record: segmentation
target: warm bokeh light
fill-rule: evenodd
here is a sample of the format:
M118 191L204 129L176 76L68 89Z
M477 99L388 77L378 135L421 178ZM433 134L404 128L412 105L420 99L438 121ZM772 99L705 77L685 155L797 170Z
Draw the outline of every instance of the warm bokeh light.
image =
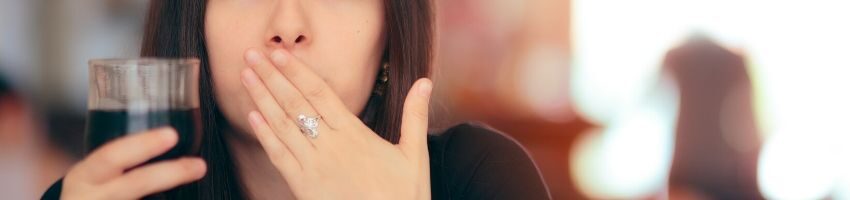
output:
M847 159L845 155L849 153L847 144L850 139L850 134L838 134L832 130L813 128L794 129L793 127L783 127L781 131L774 133L764 148L764 152L760 158L759 173L759 181L762 192L772 199L823 199L837 188L837 183L848 170Z
M850 36L850 27L842 26L850 16L846 9L849 3L840 1L709 1L695 0L685 1L663 0L637 1L607 0L575 0L574 12L576 51L576 70L573 76L575 85L574 96L584 114L593 119L605 122L616 121L616 115L638 99L638 92L652 81L651 74L657 73L661 56L677 41L697 30L750 57L756 90L759 121L765 135L767 140L760 162L759 177L762 190L768 198L789 199L823 198L835 189L835 183L839 177L847 173L847 150L835 149L840 146L848 146L850 130L846 125L850 111L850 92L846 88L850 83ZM630 160L639 152L630 152L617 159ZM600 185L615 183L603 178L594 180ZM633 184L634 189L646 186ZM605 168L595 168L603 174ZM659 177L646 177L651 181ZM618 192L608 190L612 196Z
M667 175L670 167L673 150L674 126L678 105L678 93L671 81L663 81L647 94L638 105L614 117L606 128L583 134L572 151L572 174L577 180L578 186L592 198L603 199L629 199L641 197L646 197L658 192L665 187Z
M613 127L615 118L640 99L640 94L652 81L652 75L658 73L659 62L666 51L691 33L700 33L715 39L723 45L747 56L754 81L758 121L765 144L759 163L759 185L766 198L775 199L799 199L822 198L834 193L846 195L848 187L839 187L836 183L847 174L847 151L837 147L850 146L850 127L846 126L850 109L850 46L850 26L845 26L850 15L846 10L850 5L848 1L780 1L758 0L743 1L729 0L712 1L698 0L660 0L638 1L612 0L575 0L574 7L575 70L573 74L574 98L582 114ZM620 158L627 160L640 152L629 152ZM605 195L618 195L620 191L602 190ZM608 173L602 168L595 168L597 174ZM604 130L600 138L612 137ZM644 188L644 185L636 184L632 188ZM618 179L594 179L612 181Z
M558 48L543 45L531 51L521 65L524 70L519 72L520 81L517 93L523 96L526 104L530 106L536 114L547 120L557 122L565 122L573 119L574 113L570 112L571 101L569 83L569 65L570 61L567 53Z

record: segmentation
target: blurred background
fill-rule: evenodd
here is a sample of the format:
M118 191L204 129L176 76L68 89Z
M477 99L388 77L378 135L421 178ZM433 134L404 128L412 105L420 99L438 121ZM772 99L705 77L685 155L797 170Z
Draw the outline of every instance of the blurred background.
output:
M508 134L524 145L536 162L555 199L850 199L850 25L850 2L839 0L639 0L436 0L438 35L436 73L435 128L469 120L484 122ZM69 166L82 157L82 136L87 94L87 60L93 58L138 56L147 0L0 0L0 193L3 199L36 199L54 181L63 175Z

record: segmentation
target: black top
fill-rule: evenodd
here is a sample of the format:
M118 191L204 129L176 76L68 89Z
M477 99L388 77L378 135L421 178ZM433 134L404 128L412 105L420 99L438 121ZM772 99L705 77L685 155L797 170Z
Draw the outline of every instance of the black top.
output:
M522 147L510 137L484 127L472 124L462 124L453 127L439 135L429 135L428 140L428 146L430 158L432 199L550 199L548 190L536 166ZM41 199L58 199L61 193L62 183L61 178L46 191Z

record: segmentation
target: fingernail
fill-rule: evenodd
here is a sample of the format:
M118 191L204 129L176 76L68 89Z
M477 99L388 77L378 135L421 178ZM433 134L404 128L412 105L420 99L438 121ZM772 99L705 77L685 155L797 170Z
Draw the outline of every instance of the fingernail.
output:
M284 51L279 49L274 51L271 54L271 59L278 65L284 65L288 61L287 58L286 54L283 52Z
M243 84L245 84L247 86L253 86L256 84L257 84L258 79L255 73L250 68L246 68L242 73L242 78Z
M251 125L258 126L261 122L262 124L262 119L258 112L256 111L251 111L249 114L249 121L253 124Z
M245 55L245 58L249 65L253 65L257 64L260 60L261 59L261 55L256 50L250 49L252 50L248 50Z
M432 82L428 79L424 79L422 84L420 84L419 89L419 94L424 97L430 97L430 96L432 89Z
M163 138L165 144L169 144L176 143L176 142L178 139L176 130L170 127L164 127L158 132L161 136L161 138Z
M159 133L164 136L167 137L175 136L176 135L176 131L173 128L169 127L162 127Z

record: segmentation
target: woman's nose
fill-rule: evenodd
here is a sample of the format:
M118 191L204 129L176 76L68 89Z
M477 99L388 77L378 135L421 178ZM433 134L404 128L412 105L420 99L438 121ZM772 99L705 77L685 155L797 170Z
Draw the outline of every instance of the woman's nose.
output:
M308 21L305 15L305 11L298 0L291 0L287 1L278 1L277 5L276 5L269 21L269 29L266 39L269 46L273 48L293 48L297 46L302 46L310 42L313 38L310 37L310 33Z
M302 35L298 35L295 39L291 39L285 40L283 36L276 35L267 41L267 42L270 47L287 48L291 48L300 44L303 44L307 38L306 36Z

